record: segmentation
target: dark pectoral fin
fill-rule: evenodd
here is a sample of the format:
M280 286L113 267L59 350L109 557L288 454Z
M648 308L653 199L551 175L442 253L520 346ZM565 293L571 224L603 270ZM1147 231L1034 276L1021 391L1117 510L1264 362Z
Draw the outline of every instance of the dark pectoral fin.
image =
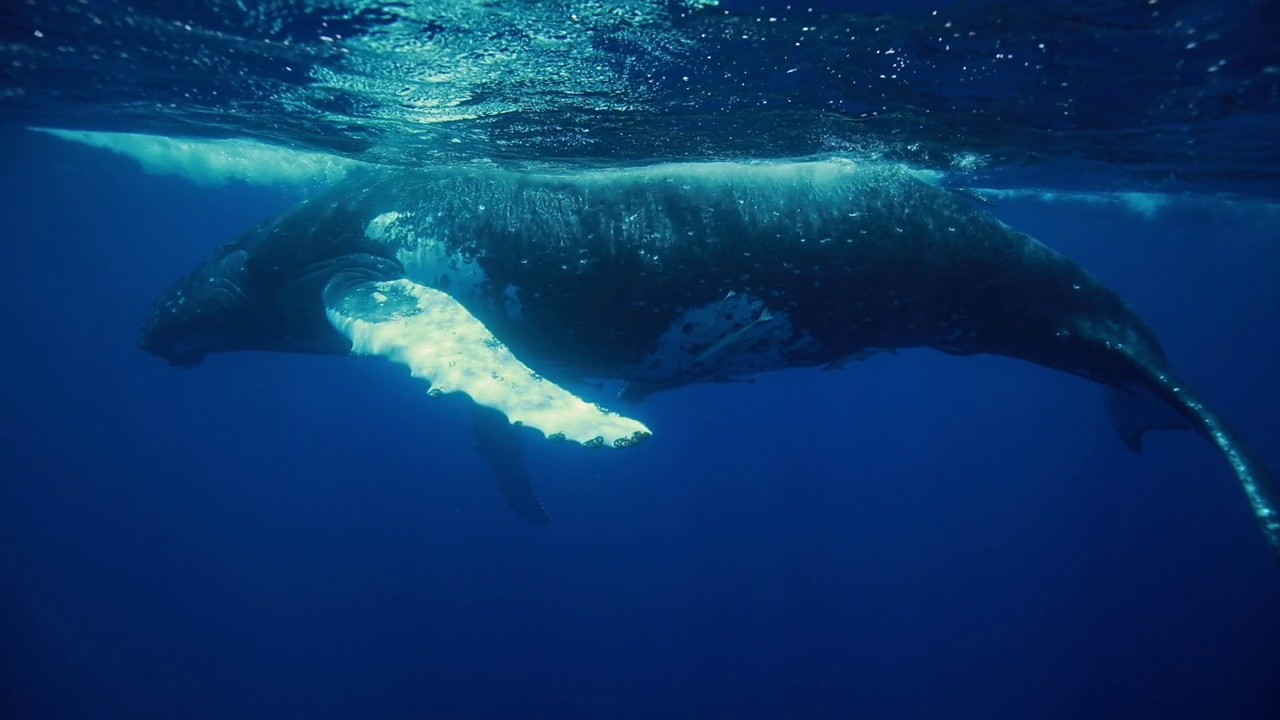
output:
M476 404L472 404L472 414L476 439L476 450L485 457L493 472L499 488L507 504L523 519L531 523L541 525L549 524L550 519L532 487L525 462L522 443L517 427L510 424L502 412Z
M1127 447L1136 452L1142 452L1142 440L1144 433L1150 430L1172 429L1189 430L1194 428L1184 416L1146 388L1137 385L1123 388L1109 387L1105 389L1109 415L1114 427Z

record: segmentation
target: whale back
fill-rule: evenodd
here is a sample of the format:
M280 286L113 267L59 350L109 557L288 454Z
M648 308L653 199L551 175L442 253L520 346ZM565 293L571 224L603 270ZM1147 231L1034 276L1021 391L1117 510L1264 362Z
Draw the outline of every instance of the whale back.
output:
M491 170L407 172L385 176L358 191L367 235L389 245L414 281L448 290L500 336L526 355L585 374L634 380L692 364L719 343L746 345L717 359L743 372L837 363L872 349L930 347L954 354L992 353L1012 356L1103 381L1129 367L1112 361L1106 342L1125 342L1160 363L1164 355L1154 334L1121 297L1066 257L1008 226L962 197L896 167L839 162L675 165L559 175L514 173ZM765 326L757 322L766 310L773 319Z

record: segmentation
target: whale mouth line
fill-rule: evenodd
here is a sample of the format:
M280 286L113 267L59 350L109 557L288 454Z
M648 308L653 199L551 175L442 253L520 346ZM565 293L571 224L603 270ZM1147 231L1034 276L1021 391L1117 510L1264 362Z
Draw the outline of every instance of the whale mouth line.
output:
M198 366L208 354L229 347L231 337L229 333L212 330L188 330L181 332L156 332L144 326L142 337L137 344L140 349L164 359L171 365L180 368L188 368Z
M245 263L249 254L243 250L236 250L206 263L193 273L175 283L155 304L141 330L140 348L163 358L178 367L191 367L198 364L209 353L231 348L236 333L232 329L251 301L243 284L248 274Z

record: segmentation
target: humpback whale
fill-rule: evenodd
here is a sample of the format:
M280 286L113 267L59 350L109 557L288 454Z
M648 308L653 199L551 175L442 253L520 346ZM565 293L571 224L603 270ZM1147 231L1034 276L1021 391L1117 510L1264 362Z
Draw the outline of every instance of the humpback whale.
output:
M733 381L786 367L839 367L873 353L921 346L956 355L987 353L1017 358L1093 380L1107 388L1113 423L1127 446L1139 451L1146 429L1190 426L1226 457L1271 547L1280 553L1280 493L1270 475L1228 424L1172 372L1156 335L1120 295L1065 256L1004 224L970 200L894 166L828 160L790 163L697 163L559 173L476 168L378 169L353 176L224 246L158 300L143 327L142 347L178 366L193 366L211 353L252 350L383 356L406 366L436 393L461 391L473 400L478 449L488 459L508 504L532 523L548 521L525 472L519 426L592 447L629 447L650 436L643 424L578 397L587 380L612 380L620 386L614 409L657 392L695 383Z

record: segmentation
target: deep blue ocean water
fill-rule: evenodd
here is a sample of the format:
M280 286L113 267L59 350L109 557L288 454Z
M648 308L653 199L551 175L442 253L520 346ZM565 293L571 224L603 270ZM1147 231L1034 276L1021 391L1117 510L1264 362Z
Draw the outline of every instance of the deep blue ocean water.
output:
M747 384L707 385L656 395L631 411L657 432L645 445L616 454L527 441L529 466L554 523L538 528L513 518L494 489L458 399L430 400L400 367L373 360L248 353L213 356L197 369L181 372L137 349L138 328L157 295L216 247L293 204L307 191L232 183L211 187L144 171L132 160L20 128L53 122L68 107L8 96L0 142L0 227L6 252L0 306L6 337L0 446L0 533L4 718L600 717L787 718L1276 718L1280 709L1280 573L1229 470L1208 442L1188 432L1152 435L1143 454L1130 453L1111 430L1098 386L1023 362L915 350L876 356L839 372L784 370ZM1266 145L1264 132L1195 156L1197 172L1156 181L1144 157L1118 161L1094 184L1078 162L1099 162L1078 144L1044 175L981 140L996 162L986 185L1176 191L1155 208L1136 199L1001 195L994 214L1069 255L1121 292L1158 333L1176 369L1221 411L1273 469L1280 469L1280 283L1280 219L1270 154L1250 165L1233 153ZM135 117L86 100L87 120L64 113L62 127L163 132L219 126L195 100L188 116ZM504 159L563 162L547 135L482 124L466 129L492 138L535 137ZM769 115L752 132L788 135L767 154L814 150L811 136ZM314 151L366 132L308 144L301 128L273 125L254 136L286 133ZM683 158L708 147L705 137L665 151ZM39 86L40 75L8 75L8 87ZM743 146L727 141L714 156L744 156ZM566 117L530 119L571 128L577 108ZM403 160L408 146L392 142L385 154ZM1268 123L1275 115L1241 113L1249 123Z

